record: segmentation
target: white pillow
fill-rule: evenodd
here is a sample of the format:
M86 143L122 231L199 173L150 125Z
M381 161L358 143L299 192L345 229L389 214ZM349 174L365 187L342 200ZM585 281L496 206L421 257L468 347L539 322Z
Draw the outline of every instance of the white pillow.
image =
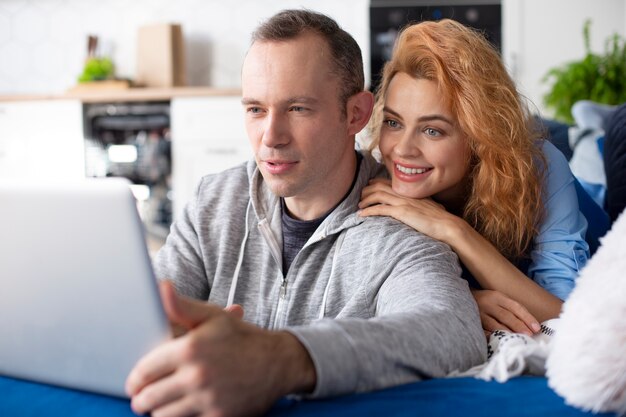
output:
M582 271L570 296L564 304L558 331L554 335L546 366L549 385L571 405L595 412L610 411L626 414L626 214L622 213L606 236L600 239L601 246Z

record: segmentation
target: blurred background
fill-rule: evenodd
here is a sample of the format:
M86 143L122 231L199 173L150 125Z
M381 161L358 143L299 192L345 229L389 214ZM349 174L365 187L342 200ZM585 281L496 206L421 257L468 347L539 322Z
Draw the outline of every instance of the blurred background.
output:
M132 180L149 233L155 237L157 247L167 234L169 225L193 193L196 181L204 174L221 170L250 157L239 105L240 71L252 30L264 19L282 9L305 7L330 15L357 40L363 52L367 84L374 89L381 66L388 57L399 29L410 22L453 18L483 31L499 50L520 91L532 102L540 118L555 119L556 109L546 106L543 98L553 86L545 80L548 72L593 53L603 54L612 36L626 36L626 0L240 0L228 2L211 0L0 0L0 179L33 178L67 178L121 176ZM582 33L588 24L588 50ZM616 77L626 79L620 67Z

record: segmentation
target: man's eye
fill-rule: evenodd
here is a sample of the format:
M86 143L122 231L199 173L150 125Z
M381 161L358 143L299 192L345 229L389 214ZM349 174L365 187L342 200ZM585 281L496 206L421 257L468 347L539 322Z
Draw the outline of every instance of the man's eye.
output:
M297 112L301 112L305 111L305 108L301 106L292 106L291 109L291 111Z
M261 113L262 112L261 108L257 107L249 107L247 110L248 113L257 114Z

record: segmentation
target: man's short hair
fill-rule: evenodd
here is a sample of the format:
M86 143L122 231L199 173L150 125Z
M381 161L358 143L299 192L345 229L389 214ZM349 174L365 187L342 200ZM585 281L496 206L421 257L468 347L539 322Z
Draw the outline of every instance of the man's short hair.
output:
M364 77L362 57L360 48L352 36L342 29L332 18L320 13L302 9L303 10L283 10L262 23L252 34L252 42L261 41L280 41L293 39L302 34L307 32L319 35L325 40L329 47L331 54L331 60L334 67L332 73L337 75L341 83L340 99L344 112L347 101L351 96L362 91L364 87Z

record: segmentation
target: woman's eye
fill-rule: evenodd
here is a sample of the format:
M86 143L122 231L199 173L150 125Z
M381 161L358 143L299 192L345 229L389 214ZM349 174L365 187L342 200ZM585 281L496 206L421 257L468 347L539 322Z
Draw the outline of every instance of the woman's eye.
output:
M389 127L392 128L397 128L399 127L399 123L397 121L390 119L385 119L383 123Z
M440 136L441 134L438 130L431 128L426 128L424 132L428 135L431 136Z

